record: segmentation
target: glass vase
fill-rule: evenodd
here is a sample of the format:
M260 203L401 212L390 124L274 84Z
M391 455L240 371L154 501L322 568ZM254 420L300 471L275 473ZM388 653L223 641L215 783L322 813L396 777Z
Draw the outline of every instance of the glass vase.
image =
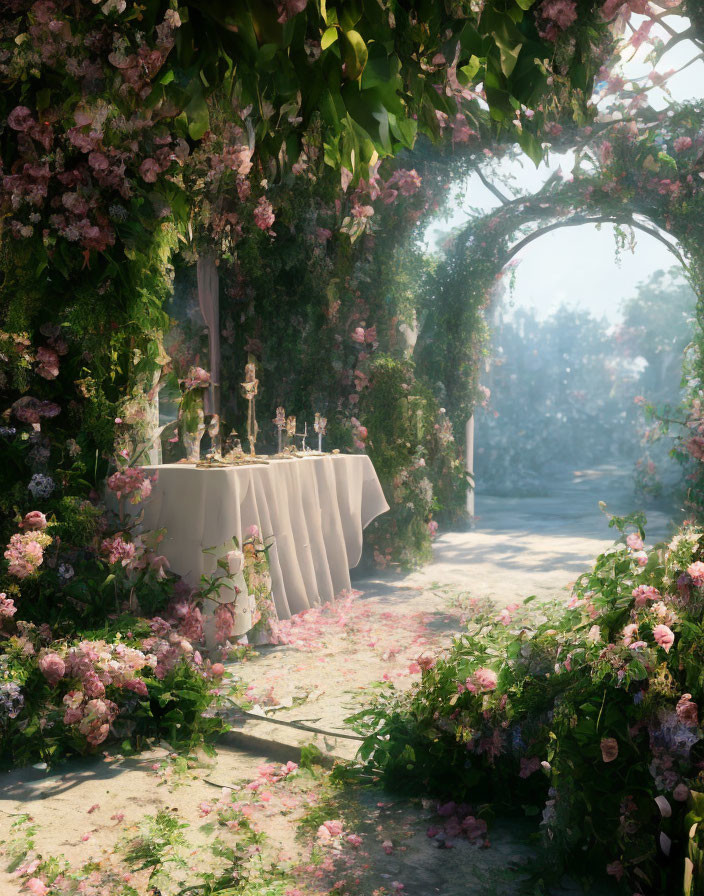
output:
M206 429L202 395L201 390L193 390L184 395L181 404L181 425L182 441L187 461L193 463L200 462L200 445Z

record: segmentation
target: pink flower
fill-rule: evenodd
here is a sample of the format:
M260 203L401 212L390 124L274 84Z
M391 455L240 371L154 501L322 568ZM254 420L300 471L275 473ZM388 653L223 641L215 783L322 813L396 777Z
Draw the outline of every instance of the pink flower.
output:
M434 520L430 520L427 525L429 534L431 538L435 538L437 534L438 530L438 523Z
M66 668L64 660L57 654L53 653L47 653L40 657L38 664L40 670L51 686L54 686L65 676Z
M47 528L48 523L45 515L41 512L36 510L26 513L19 527L26 531L35 530L41 531Z
M684 693L678 702L676 707L676 711L679 721L686 725L695 726L698 724L698 711L697 704L693 702L689 693Z
M696 561L689 566L686 571L691 578L695 586L700 587L704 585L704 562L700 561Z
M221 677L225 672L225 666L221 663L214 663L211 667L211 674L215 677Z
M317 833L318 839L327 840L342 834L343 830L343 825L341 821L337 820L329 820L324 822L320 826Z
M14 130L22 132L28 131L35 123L30 109L24 106L16 106L9 114L7 120L8 125Z
M473 673L473 681L483 690L494 690L497 685L497 674L492 670L484 667L480 667Z
M668 626L661 624L653 627L653 635L657 644L667 652L670 650L674 643L675 638L674 634Z
M602 738L600 745L603 761L606 763L613 761L617 758L619 750L617 741L613 738Z
M640 551L643 549L644 545L643 541L638 533L630 533L626 539L626 543L629 548L634 551Z
M11 618L17 612L17 608L15 607L13 599L7 597L6 593L3 591L0 595L0 622L6 618Z
M144 181L148 183L152 183L156 182L159 172L159 164L152 158L147 158L140 164L139 172Z
M617 881L620 881L624 873L624 869L622 863L617 860L606 865L606 870L607 874L615 877Z
M392 841L387 839L383 841L382 846L383 851L388 855L391 855L394 851L394 847Z
M126 542L119 533L111 537L104 539L101 544L101 551L107 555L108 562L111 564L121 563L125 565L135 556L136 548L132 542Z
M634 642L629 645L629 649L633 650L633 651L647 647L647 642L640 640Z
M203 388L209 385L210 381L210 373L199 366L192 366L189 370L187 376L182 382L186 391L190 391L196 388Z
M59 373L59 355L54 349L40 346L37 350L37 359L38 365L36 370L37 374L47 380L55 379Z
M389 181L397 184L401 193L405 196L411 196L420 189L422 181L421 177L415 169L408 170L406 169L398 169Z
M259 538L259 527L254 524L249 527L248 531L249 537L254 538Z
M215 639L217 643L223 643L231 637L234 626L234 620L233 611L228 604L220 604L216 609L214 613L215 625Z
M272 206L265 197L261 197L257 206L254 211L253 215L256 226L263 231L270 231L275 221L275 217Z
M638 625L634 623L625 626L622 633L624 646L628 646L632 644L637 635L638 631Z
M45 896L49 893L49 889L39 878L33 877L26 881L25 886L26 889L35 896Z
M46 533L39 531L31 531L26 533L18 533L12 536L4 556L9 562L8 571L10 575L20 579L24 579L35 574L43 562L43 550L53 541Z
M124 688L142 697L148 697L148 690L146 682L142 679L138 678L132 678L124 682Z
M637 609L645 606L648 600L654 601L662 599L660 593L652 586L641 585L632 590L632 595L635 599L635 605Z
M673 792L673 798L677 801L684 802L688 799L689 795L689 789L685 783L679 783L675 788Z
M577 13L575 0L543 0L539 10L539 14L544 24L543 28L540 32L541 36L553 41L557 39L559 32L565 30L577 20Z
M365 331L363 327L357 327L353 332L351 336L352 340L362 345L365 341Z
M151 480L145 476L144 472L140 469L127 467L112 474L107 481L108 486L116 495L118 499L129 497L130 503L136 504L150 495L152 486Z
M692 147L693 143L692 139L688 136L682 136L675 139L674 144L674 148L677 153L689 150Z
M357 834L350 834L345 838L349 844L355 848L361 847L363 841L361 836Z

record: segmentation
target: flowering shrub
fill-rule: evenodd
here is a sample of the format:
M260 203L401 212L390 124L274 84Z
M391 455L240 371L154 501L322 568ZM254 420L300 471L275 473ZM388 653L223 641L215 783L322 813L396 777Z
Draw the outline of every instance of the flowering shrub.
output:
M360 755L390 784L456 798L481 797L500 805L524 805L528 814L542 814L540 827L553 858L573 869L586 859L585 871L612 874L628 893L660 894L680 879L691 824L684 817L702 786L700 708L704 699L701 670L704 635L700 622L704 604L704 531L688 523L669 543L643 550L643 517L612 519L624 537L598 557L593 570L577 579L568 605L537 605L531 600L500 612L471 600L471 620L446 657L422 672L422 681L411 694L398 695L392 689L355 719L367 736Z
M168 623L133 619L127 638L117 634L110 640L53 641L45 628L21 623L16 634L5 639L0 657L0 768L40 761L53 764L67 754L92 752L110 739L136 750L153 740L165 739L175 748L189 748L224 731L224 722L213 713L203 714L213 704L213 675L218 673L179 632Z

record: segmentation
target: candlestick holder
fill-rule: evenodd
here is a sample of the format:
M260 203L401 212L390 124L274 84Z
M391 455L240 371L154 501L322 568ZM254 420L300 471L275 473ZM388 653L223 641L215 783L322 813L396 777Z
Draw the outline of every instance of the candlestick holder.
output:
M283 451L282 444L283 432L286 428L286 419L284 407L280 406L276 408L276 417L273 421L278 431L278 454L281 455Z
M258 433L258 427L255 410L255 401L258 390L259 381L256 377L256 368L254 363L247 363L245 367L245 382L241 384L243 390L244 396L248 402L247 433L250 451L250 456L254 457L256 453L256 441Z
M327 418L316 412L315 415L314 430L318 436L318 451L322 454L322 437L326 434L327 422Z

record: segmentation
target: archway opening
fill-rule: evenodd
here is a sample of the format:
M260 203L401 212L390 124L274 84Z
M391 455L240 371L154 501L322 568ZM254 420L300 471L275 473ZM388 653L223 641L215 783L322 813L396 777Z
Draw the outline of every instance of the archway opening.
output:
M673 438L683 433L683 416L677 409L682 397L682 366L686 347L691 342L696 296L666 246L643 232L632 245L624 246L625 234L614 225L583 225L573 228L557 228L524 246L504 270L488 315L491 335L479 386L484 397L476 414L474 469L478 494L544 497L571 482L600 480L604 499L618 492L624 503L664 506L672 514L683 500L683 469L672 456Z

